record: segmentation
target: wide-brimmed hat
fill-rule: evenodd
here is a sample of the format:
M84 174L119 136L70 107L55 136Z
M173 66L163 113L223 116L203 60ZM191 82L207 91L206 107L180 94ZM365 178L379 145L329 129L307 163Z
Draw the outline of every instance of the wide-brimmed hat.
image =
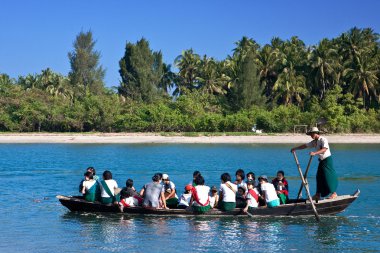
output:
M305 134L310 135L313 133L315 133L319 134L320 132L318 128L317 127L313 127Z

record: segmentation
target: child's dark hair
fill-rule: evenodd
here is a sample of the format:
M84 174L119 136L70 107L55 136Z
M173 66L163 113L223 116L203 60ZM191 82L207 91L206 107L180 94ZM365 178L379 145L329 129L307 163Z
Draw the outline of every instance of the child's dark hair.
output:
M244 170L240 169L238 169L235 174L236 176L240 176L243 181L245 179L245 175Z
M153 175L155 176L152 177L152 181L157 182L161 180L162 178L162 174L161 173L157 173Z
M204 185L205 181L203 177L204 176L199 175L194 179L194 183L197 185Z
M255 179L255 174L252 172L248 172L246 176L247 176L247 178L251 175L254 181Z
M283 170L279 170L278 172L277 170L277 174L282 174L283 178L285 176L284 173L284 171Z
M194 171L193 174L193 178L195 178L201 175L200 171Z
M231 181L231 177L229 173L224 173L221 175L221 179L224 183L228 181Z
M107 170L103 172L103 176L104 180L108 180L112 179L112 173L109 171Z
M88 171L93 173L94 176L96 173L95 168L91 166L87 168L87 172Z
M132 196L130 192L125 189L122 189L120 193L120 197L123 198L128 198Z
M84 176L90 178L88 179L93 179L93 173L89 171L88 171L84 173Z
M245 195L245 193L246 191L244 187L238 187L238 190L242 190Z
M127 179L126 182L126 187L128 188L132 188L133 187L133 183L134 183L132 179Z

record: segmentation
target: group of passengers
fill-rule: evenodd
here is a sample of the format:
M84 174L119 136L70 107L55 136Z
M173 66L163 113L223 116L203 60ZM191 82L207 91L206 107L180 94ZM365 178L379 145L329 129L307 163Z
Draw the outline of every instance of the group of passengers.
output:
M97 176L94 167L89 167L84 175L84 180L80 183L79 190L83 195L85 200L92 202L99 201L105 204L117 204L122 212L124 208L140 206L152 209L167 209L171 208L192 210L194 212L203 213L213 208L218 208L224 211L229 211L235 208L242 208L245 213L250 209L259 207L259 206L272 208L288 202L288 183L284 176L284 171L278 171L276 177L270 183L266 175L259 176L257 181L253 172L246 173L241 169L237 170L235 174L237 180L232 183L230 174L224 172L221 176L221 183L219 189L215 186L210 187L206 185L204 178L199 171L194 171L193 176L193 180L184 188L184 192L178 198L176 186L167 174L157 173L152 177L152 181L144 185L140 192L137 192L133 185L133 179L128 179L124 188L120 189L116 181L112 179L112 174L109 170L104 171L102 179Z

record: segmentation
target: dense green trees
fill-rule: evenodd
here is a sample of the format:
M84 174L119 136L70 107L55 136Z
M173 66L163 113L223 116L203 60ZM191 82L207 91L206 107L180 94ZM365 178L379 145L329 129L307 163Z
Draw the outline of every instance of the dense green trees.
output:
M221 60L205 55L201 56L191 49L185 50L174 60L174 71L171 65L163 62L161 52L150 49L149 42L143 38L135 43L126 42L125 53L119 62L121 82L116 91L103 86L104 71L100 64L100 52L95 50L95 43L91 32L81 32L76 38L73 51L69 53L71 70L67 77L48 68L40 72L12 79L7 74L0 74L0 131L47 131L70 132L97 131L109 132L120 131L173 131L192 132L196 131L221 132L250 131L253 124L267 132L283 132L292 131L295 124L313 125L323 123L320 127L330 132L380 132L380 81L380 36L371 29L352 28L338 37L331 39L323 39L316 45L308 46L296 36L284 41L276 37L267 44L261 46L251 38L244 37L236 43L232 54Z

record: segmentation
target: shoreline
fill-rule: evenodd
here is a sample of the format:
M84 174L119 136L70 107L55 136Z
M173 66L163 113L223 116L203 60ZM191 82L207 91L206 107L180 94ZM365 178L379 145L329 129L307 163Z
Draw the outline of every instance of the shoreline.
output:
M309 141L310 137L303 134L294 134L290 133L284 134L278 134L238 135L192 136L186 136L178 134L168 135L157 133L8 133L0 133L0 144L11 144L41 143L74 144L177 144L256 144L301 144ZM328 138L329 143L342 144L380 144L380 134L341 134L339 135L323 135Z

